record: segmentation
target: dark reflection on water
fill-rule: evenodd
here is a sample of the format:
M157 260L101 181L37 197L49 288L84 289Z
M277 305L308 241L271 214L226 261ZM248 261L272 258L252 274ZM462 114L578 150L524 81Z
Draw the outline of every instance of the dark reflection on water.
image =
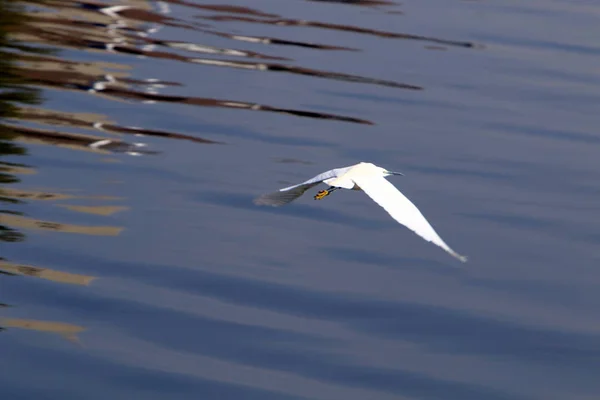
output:
M307 68L274 63L256 63L206 58L188 57L173 53L150 50L157 45L197 52L204 52L216 55L256 58L265 58L269 56L230 49L223 49L183 42L152 41L147 38L148 32L128 25L121 17L137 23L150 22L196 30L201 28L180 24L173 24L174 18L168 18L166 23L165 18L155 13L130 6L97 6L85 6L79 11L94 20L104 15L116 21L114 24L82 23L74 23L69 20L69 16L59 17L34 16L20 31L28 37L33 37L41 43L78 48L84 47L109 53L121 53L134 56L192 63L203 65L261 71L282 72L345 81L367 83L405 89L420 90L420 86L335 72L323 71ZM161 86L169 83L153 81L142 82L123 79L113 74L98 75L100 71L95 68L81 68L75 73L72 67L67 71L56 68L53 64L65 64L59 60L38 60L46 63L45 68L21 69L20 73L30 81L53 88L86 90L101 95L127 99L133 99L149 103L162 102L174 102L198 106L234 108L290 114L301 117L328 119L365 124L373 123L364 119L303 110L290 109L244 101L162 95L148 90L142 92L129 89L131 83L146 86ZM60 7L76 7L79 2L67 2ZM231 12L226 6L222 11ZM73 30L80 33L74 37Z
M82 40L78 45L96 48L105 48L112 52L162 59L220 67L244 69L248 70L281 72L343 81L365 83L412 90L422 90L420 86L335 72L324 71L277 63L237 61L231 60L219 60L208 58L187 57L174 53L150 50L119 44L134 39L134 43L141 39L125 36L117 43L110 43L94 42ZM182 49L194 52L203 52L220 55L268 59L281 59L281 58L250 52L228 49L221 49L183 42L175 42L152 40L142 36L141 42L178 49ZM106 12L106 8L98 10L118 19L121 16L140 21L156 21L150 18L140 18L138 14L131 15L132 9L117 10L113 12ZM64 40L64 38L57 38L57 40Z
M590 399L598 393L597 373L600 363L597 233L598 158L595 153L597 120L587 112L597 95L596 80L586 66L597 49L580 37L547 28L563 13L585 19L590 10L558 1L532 10L483 2L400 3L386 0L294 0L229 4L182 0L145 1L0 1L0 323L1 357L9 366L0 377L3 398L167 399L420 399L509 400ZM251 201L257 194L307 178L311 173L364 160L406 172L399 185L456 245L473 253L472 261L460 269L395 223L360 193L345 193L321 203L307 198L280 209L256 208Z
M312 27L329 30L346 31L361 34L378 36L384 38L397 39L414 40L446 45L470 48L478 47L475 43L450 40L404 33L385 31L381 30L364 28L357 26L328 23L316 21L299 20L279 18L261 19L249 17L227 16L215 15L217 16L201 16L200 18L213 21L234 21L251 23L277 25L278 26L289 26L294 27L298 26L305 27Z

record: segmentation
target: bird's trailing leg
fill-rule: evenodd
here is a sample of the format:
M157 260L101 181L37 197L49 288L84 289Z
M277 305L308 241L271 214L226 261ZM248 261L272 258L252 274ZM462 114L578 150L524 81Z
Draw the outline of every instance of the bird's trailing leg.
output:
M332 193L334 191L340 188L338 187L330 187L329 189L320 191L314 196L315 201L316 200L320 200Z

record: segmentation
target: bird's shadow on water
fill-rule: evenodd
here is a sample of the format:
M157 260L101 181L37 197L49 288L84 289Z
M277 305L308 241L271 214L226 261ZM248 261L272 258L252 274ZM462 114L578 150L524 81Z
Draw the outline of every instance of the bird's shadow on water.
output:
M262 206L255 205L253 201L256 196L229 193L204 191L204 192L193 195L192 200L213 205L223 206L268 214L289 216L308 220L353 226L357 228L374 230L385 228L385 224L377 221L359 217L349 214L327 208L322 208L305 205L300 203L302 199L297 200L297 202L280 207ZM309 197L308 192L304 197Z

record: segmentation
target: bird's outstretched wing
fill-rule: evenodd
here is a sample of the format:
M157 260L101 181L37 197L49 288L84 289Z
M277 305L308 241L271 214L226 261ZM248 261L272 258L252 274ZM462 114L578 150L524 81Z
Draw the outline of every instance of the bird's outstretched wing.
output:
M441 238L435 231L415 205L394 186L383 177L373 176L359 176L352 179L368 196L388 212L394 219L414 232L426 240L438 245L449 253L463 262L467 261L466 257L459 254L452 250Z
M291 202L299 197L308 190L313 187L328 179L338 177L350 169L350 167L340 168L324 172L302 183L281 189L279 191L262 195L255 199L254 203L258 205L280 206Z

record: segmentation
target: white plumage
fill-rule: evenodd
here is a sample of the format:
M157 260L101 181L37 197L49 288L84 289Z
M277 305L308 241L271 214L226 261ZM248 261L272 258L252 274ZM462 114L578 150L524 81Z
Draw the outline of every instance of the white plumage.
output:
M402 175L401 173L388 171L371 163L362 162L355 165L343 168L334 169L323 173L300 184L284 188L276 192L260 196L255 200L255 204L260 205L281 206L294 200L311 188L323 182L331 187L327 190L319 192L314 198L321 199L340 188L364 191L369 197L383 208L398 222L413 231L424 239L439 246L456 258L464 262L468 259L457 253L448 246L435 231L416 206L384 177L392 175Z

